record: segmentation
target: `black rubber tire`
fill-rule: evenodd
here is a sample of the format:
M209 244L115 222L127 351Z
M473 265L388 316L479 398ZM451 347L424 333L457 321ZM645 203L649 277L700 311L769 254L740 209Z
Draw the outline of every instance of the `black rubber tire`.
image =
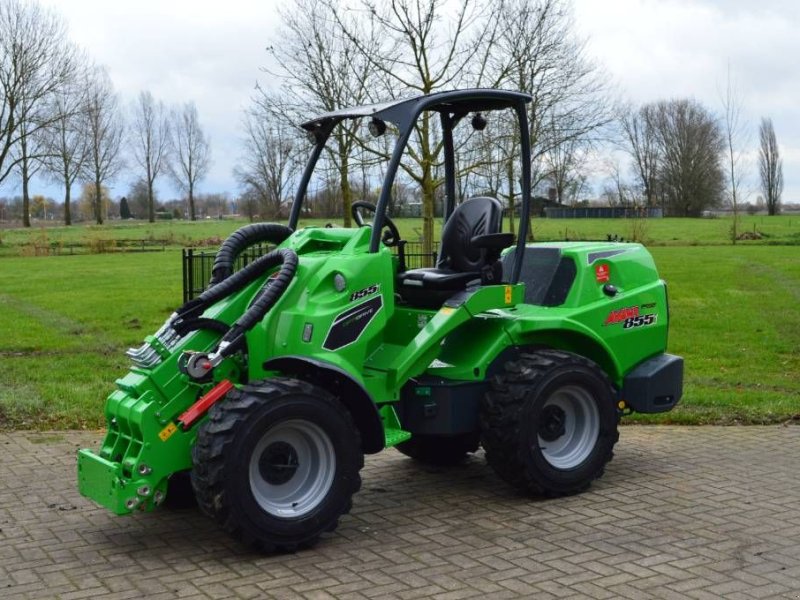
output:
M394 446L398 451L420 463L439 466L447 466L459 464L464 461L468 454L478 450L480 439L479 434L461 434L453 436L415 435L409 440Z
M201 510L216 520L223 529L247 545L266 552L295 550L313 545L322 533L332 531L337 527L340 516L350 511L352 495L361 487L360 470L364 463L359 434L347 409L327 391L302 381L280 377L252 384L241 390L232 390L226 397L211 408L208 420L201 425L193 452L192 484ZM308 424L322 432L331 444L335 472L329 487L309 512L300 515L278 516L263 507L256 498L251 483L250 463L253 453L270 430L288 422ZM264 460L268 447L259 460Z
M613 448L618 439L618 425L619 417L614 400L614 390L605 372L589 359L567 352L554 350L540 350L523 356L505 365L505 372L494 379L481 407L482 444L489 464L501 478L523 493L539 496L552 497L574 494L586 490L592 482L603 474L606 464L613 458ZM543 418L543 409L549 398L564 389L576 389L588 392L597 409L597 437L584 458L568 468L559 468L551 463L542 451L540 433L547 417Z

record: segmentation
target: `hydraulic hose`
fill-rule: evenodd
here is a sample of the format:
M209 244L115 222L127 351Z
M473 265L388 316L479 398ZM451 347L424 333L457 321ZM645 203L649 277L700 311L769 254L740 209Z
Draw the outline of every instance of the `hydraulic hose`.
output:
M283 248L275 250L255 261L205 292L179 309L171 322L175 330L194 328L204 328L214 330L224 334L212 353L185 351L179 363L180 370L197 381L208 381L213 368L218 365L227 357L239 350L246 350L246 333L263 318L289 286L298 266L298 256L292 249ZM197 318L208 306L244 287L278 264L280 269L265 281L259 294L239 319L229 329L224 323L211 319Z
M283 225L274 223L253 223L240 228L232 234L225 240L216 254L209 286L213 286L228 278L233 272L234 262L238 255L250 246L263 242L270 242L276 244L280 244L292 233L292 229Z
M227 356L239 348L244 339L244 334L260 321L288 287L296 271L298 263L298 255L291 249L278 249L265 256L272 257L272 262L281 264L279 271L265 282L261 292L257 298L237 321L231 327L220 341L217 352L222 357Z
M283 255L285 249L273 251L257 259L242 269L206 290L200 295L181 306L176 312L176 319L186 319L200 314L213 304L250 284L265 273L269 269L284 262ZM291 250L285 250L294 256L295 266L297 259L296 254Z

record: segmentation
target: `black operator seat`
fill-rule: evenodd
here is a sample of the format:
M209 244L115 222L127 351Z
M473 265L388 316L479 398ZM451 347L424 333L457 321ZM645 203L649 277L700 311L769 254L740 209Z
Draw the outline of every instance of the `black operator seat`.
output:
M440 252L436 267L409 270L398 274L396 289L402 299L412 305L427 308L437 308L452 295L465 289L470 283L481 284L501 283L502 267L499 262L500 251L513 243L513 234L501 233L503 212L501 203L495 198L481 196L470 198L457 206L443 228Z

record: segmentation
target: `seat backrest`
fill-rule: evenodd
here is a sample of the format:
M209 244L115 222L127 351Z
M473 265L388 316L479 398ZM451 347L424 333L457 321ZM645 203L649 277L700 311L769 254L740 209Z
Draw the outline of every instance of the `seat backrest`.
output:
M470 242L474 236L501 232L503 211L501 203L495 198L483 196L469 198L457 206L443 228L440 255L437 264L437 268L446 268L460 272L476 272L486 265L486 250L474 247Z

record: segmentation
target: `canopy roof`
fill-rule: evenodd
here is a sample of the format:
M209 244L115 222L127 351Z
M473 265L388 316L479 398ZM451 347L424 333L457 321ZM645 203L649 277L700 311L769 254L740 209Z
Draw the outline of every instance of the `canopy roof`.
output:
M337 122L349 118L372 117L391 122L404 129L419 113L426 110L440 112L458 113L483 112L511 108L522 102L530 102L532 98L527 94L513 91L477 88L460 90L446 91L374 104L345 108L323 114L302 124L301 127L309 131L332 126Z

